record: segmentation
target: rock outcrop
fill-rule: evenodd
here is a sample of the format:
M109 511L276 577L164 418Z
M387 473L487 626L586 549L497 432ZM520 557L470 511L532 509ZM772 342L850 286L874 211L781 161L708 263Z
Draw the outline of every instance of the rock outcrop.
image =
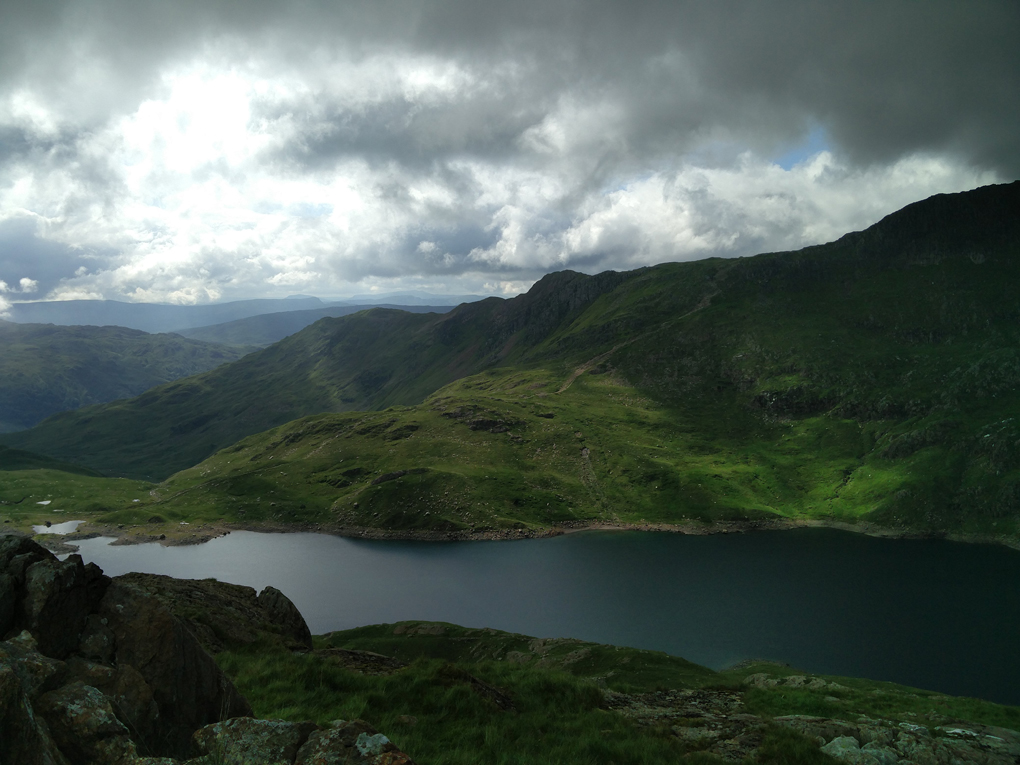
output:
M192 582L135 574L111 579L75 554L62 561L27 537L0 535L0 724L0 763L24 765L162 765L237 762L322 764L344 762L378 765L402 765L412 761L385 738L362 722L337 722L325 729L315 724L253 719L251 708L206 650L247 644L268 637L295 649L309 650L312 640L302 616L284 594L270 587L257 597L253 589L211 581ZM183 620L175 611L192 615Z
M741 692L735 689L724 690L701 689L661 691L635 694L608 692L605 697L606 706L631 718L638 724L665 730L699 750L736 763L754 758L769 725L778 725L792 729L815 741L825 753L848 765L1015 765L1020 761L1020 733L1005 729L973 724L947 725L928 727L900 721L877 719L860 716L855 721L796 715L765 718L747 712ZM843 686L816 678L801 676L774 678L760 672L745 679L745 685L751 687L803 687L839 689Z
M125 583L157 599L182 621L210 653L239 648L259 642L278 643L291 650L312 650L311 633L299 611L283 593L272 587L266 587L259 595L251 587L221 582L213 579L187 580L152 574L130 573L117 578L119 582Z
M98 614L114 636L114 663L116 667L131 666L151 690L158 711L152 725L136 731L137 741L150 754L185 756L191 752L191 736L199 727L231 717L253 714L251 708L181 620L177 619L159 600L127 582L114 580L99 605Z

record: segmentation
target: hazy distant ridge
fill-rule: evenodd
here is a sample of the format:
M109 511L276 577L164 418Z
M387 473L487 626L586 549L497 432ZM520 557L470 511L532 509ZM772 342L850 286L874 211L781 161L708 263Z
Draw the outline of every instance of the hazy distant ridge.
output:
M402 306L385 304L377 305L351 305L339 304L317 309L262 314L220 324L177 331L180 335L194 339L236 346L246 346L265 347L281 340L301 330L322 318L343 316L374 308L395 308L414 313L448 313L454 306L412 305Z
M107 300L44 301L32 303L19 303L11 306L9 320L18 323L48 323L67 326L83 325L98 326L118 326L153 333L169 332L221 323L257 315L317 308L326 305L315 296L289 299L258 299L206 305L182 305L135 303Z

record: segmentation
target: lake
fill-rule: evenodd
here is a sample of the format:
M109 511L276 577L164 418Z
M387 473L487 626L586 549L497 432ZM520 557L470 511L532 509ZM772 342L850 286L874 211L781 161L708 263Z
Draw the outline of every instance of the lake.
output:
M158 545L109 546L104 538L77 542L84 560L96 562L108 575L139 571L279 588L295 602L314 633L403 620L438 620L474 627L490 627L542 637L567 637L664 651L716 669L750 658L776 659L810 672L884 679L933 690L1020 705L1020 553L1003 547L930 540L890 540L825 529L700 536L643 532L584 532L546 539L491 542L369 541L306 533L280 534L237 532L198 546L164 548Z

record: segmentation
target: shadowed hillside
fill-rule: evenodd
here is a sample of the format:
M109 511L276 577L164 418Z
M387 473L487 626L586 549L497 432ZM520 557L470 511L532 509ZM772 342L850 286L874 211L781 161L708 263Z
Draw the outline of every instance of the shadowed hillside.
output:
M135 396L157 385L205 371L239 358L252 349L230 347L163 334L155 335L122 327L66 327L47 324L16 324L0 320L0 432L25 429L58 412Z

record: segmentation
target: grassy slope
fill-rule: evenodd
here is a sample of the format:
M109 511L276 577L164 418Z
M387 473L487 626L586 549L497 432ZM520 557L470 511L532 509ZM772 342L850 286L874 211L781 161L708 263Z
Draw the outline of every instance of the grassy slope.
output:
M366 650L401 659L410 665L391 674L377 675L353 673L323 655L298 655L266 649L222 653L218 660L261 716L300 720L367 719L419 761L433 763L599 762L642 763L684 761L716 762L669 734L668 727L639 727L622 716L602 708L602 688L631 693L669 689L738 689L746 676L763 671L777 677L802 673L774 665L754 665L721 674L663 653L566 640L543 640L487 629L467 629L448 624L411 622L394 625L377 625L316 637L317 647ZM1016 729L1020 724L1020 709L971 699L955 698L881 682L825 676L821 679L839 684L817 689L784 686L744 690L745 711L767 718L790 714L805 714L854 721L862 714L887 720L933 725L961 721ZM832 762L818 751L817 745L782 729L771 729L757 757L760 763ZM469 676L502 690L518 708L508 713L471 689Z
M128 479L113 479L78 473L67 472L63 469L48 467L0 472L0 522L4 530L13 529L27 532L32 525L50 522L57 523L67 520L80 520L93 518L120 508L137 506L147 499L153 485Z
M166 334L154 335L121 327L70 327L36 324L17 324L0 321L0 432L28 428L58 412L135 396L154 386L201 372L238 359L249 349L230 348Z

